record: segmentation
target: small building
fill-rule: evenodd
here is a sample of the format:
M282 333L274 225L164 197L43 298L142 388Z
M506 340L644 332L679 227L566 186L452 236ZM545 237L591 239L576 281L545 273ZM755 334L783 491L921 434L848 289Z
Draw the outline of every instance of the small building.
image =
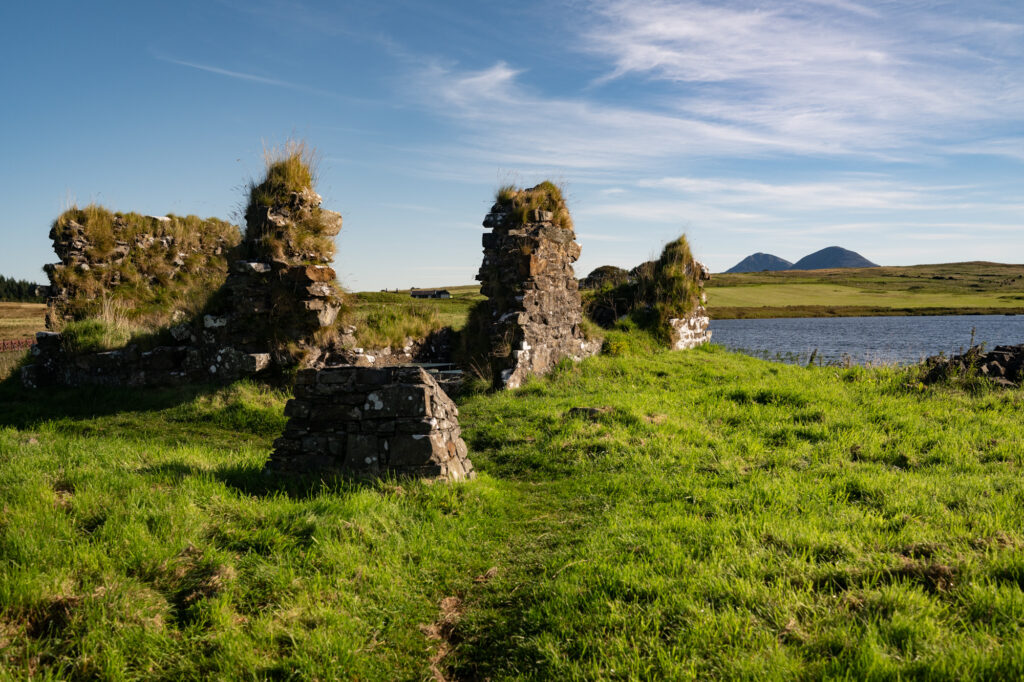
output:
M410 293L411 297L415 298L430 299L450 299L451 295L449 291L445 290L424 290L411 290Z

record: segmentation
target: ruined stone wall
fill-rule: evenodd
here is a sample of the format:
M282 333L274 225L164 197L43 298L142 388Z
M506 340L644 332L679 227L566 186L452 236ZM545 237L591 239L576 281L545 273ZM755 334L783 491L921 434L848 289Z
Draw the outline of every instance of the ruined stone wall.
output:
M702 263L698 261L693 261L691 266L697 269L701 288L700 293L700 303L692 313L682 318L672 318L668 321L669 329L670 345L673 350L688 350L710 342L712 333L709 328L710 320L705 307L707 299L703 289L703 283L711 278L710 270Z
M581 326L583 317L577 281L572 266L580 254L569 213L558 189L548 182L527 190L504 190L482 223L492 231L483 236L484 257L477 279L482 282L481 293L487 297L484 312L475 322L483 328L471 331L486 336L492 374L496 387L516 388L531 374L544 374L563 358L581 359L598 351L599 343L586 339Z
M172 320L175 314L200 308L210 293L222 284L227 274L229 255L241 238L238 227L220 219L170 216L158 217L129 213L113 213L100 206L89 206L83 209L69 209L55 220L49 235L60 262L43 267L51 283L47 314L47 329L58 330L67 322L92 317L102 312L102 306L114 304L142 325L159 326Z
M246 215L247 228L243 251L250 259L234 262L225 283L223 301L203 316L203 328L199 342L208 347L231 348L250 354L268 354L273 363L285 367L301 362L312 363L319 358L326 338L317 337L323 331L333 329L342 305L342 294L337 285L335 271L330 267L333 251L323 248L323 240L330 240L339 233L342 225L342 215L321 208L321 197L310 188L289 192L278 201L267 205L251 205Z
M300 474L329 472L358 476L405 475L451 481L463 480L475 476L460 432L457 407L428 373L418 367L367 368L344 366L319 370L302 370L297 375L293 399L288 402L285 412L290 418L283 436L274 442L275 449L266 467L267 472Z
M102 353L69 352L59 335L40 335L33 351L34 362L21 373L25 385L161 385L200 381L225 382L270 370L283 370L302 364L313 365L323 353L323 347L331 341L342 300L330 263L333 252L333 238L341 230L341 215L321 208L321 197L309 187L294 189L275 185L272 192L262 191L269 180L255 187L246 213L247 227L245 239L233 252L244 257L231 264L230 273L207 293L207 306L190 318L165 328L156 347L145 347L135 344Z

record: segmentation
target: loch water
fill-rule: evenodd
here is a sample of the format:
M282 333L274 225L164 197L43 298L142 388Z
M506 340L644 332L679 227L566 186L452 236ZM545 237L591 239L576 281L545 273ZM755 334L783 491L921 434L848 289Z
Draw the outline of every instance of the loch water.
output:
M990 349L997 345L1024 344L1024 315L971 315L967 316L906 316L711 320L712 342L730 349L766 359L805 365L814 353L816 363L824 364L901 365L916 363L929 356L957 354L968 348L973 340L975 344L983 343Z

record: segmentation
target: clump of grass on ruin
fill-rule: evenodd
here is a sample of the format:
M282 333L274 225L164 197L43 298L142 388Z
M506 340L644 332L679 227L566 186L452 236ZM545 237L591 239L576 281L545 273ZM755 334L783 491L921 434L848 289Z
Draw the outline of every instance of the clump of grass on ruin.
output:
M310 263L330 262L335 252L333 236L324 233L323 211L319 206L313 207L308 216L291 216L296 224L285 233L266 217L266 209L288 210L292 208L291 195L315 190L317 155L315 150L301 141L289 141L282 147L264 150L266 171L263 179L258 183L252 180L249 184L249 198L244 213L246 220L246 242L250 250L249 257L261 260L286 260L289 254L305 253Z
M518 223L522 224L532 220L531 215L535 210L546 211L553 213L552 222L559 227L572 231L573 223L564 199L562 188L558 185L550 181L544 181L532 188L526 189L520 188L510 184L501 186L496 193L496 203L510 210Z
M613 321L628 315L640 326L652 328L666 343L669 339L670 320L691 316L702 304L702 288L701 273L693 256L686 236L683 235L665 245L658 259L641 264L628 274L626 281L611 279L597 288L583 292L584 306L589 315L599 316L599 308L603 308L606 319Z
M654 335L625 325L607 334L619 353L560 365L553 374L512 392L470 394L460 399L460 421L480 478L466 485L444 486L405 480L363 485L313 478L289 482L262 477L261 467L284 424L284 395L246 382L225 389L26 391L0 385L0 543L7 561L0 565L0 625L6 642L0 664L5 676L207 678L211 677L552 679L647 678L1019 678L1024 672L1023 508L1019 503L1023 394L1018 390L971 394L952 386L918 387L911 371L892 369L793 367L748 358L713 347L684 353L663 351ZM569 413L572 407L605 408L591 413Z

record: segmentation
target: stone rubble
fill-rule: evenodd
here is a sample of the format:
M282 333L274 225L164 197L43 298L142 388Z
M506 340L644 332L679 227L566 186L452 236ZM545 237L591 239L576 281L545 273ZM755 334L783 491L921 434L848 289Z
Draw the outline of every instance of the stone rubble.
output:
M477 331L487 336L491 350L489 358L495 386L501 388L517 388L531 374L544 374L563 358L582 359L599 351L600 342L586 339L581 326L583 316L578 283L571 264L579 258L580 250L570 220L556 221L555 211L531 209L523 220L507 201L494 204L482 224L492 231L483 235L484 258L477 279L482 282L481 293L486 297L487 329ZM559 201L558 211L569 217L563 202ZM523 192L542 191L540 186Z
M980 346L975 346L962 354L950 357L936 356L927 358L924 363L925 370L924 383L932 383L954 375L962 376L972 371L998 385L1006 387L1015 387L1020 386L1024 377L1024 344L1008 346L996 346L992 351L984 352Z
M293 397L284 410L289 419L283 436L275 441L273 453L266 467L267 473L335 473L360 477L375 477L388 475L409 476L447 481L465 480L476 476L459 428L457 407L428 373L419 367L400 367L374 368L344 366L300 371L297 375Z

